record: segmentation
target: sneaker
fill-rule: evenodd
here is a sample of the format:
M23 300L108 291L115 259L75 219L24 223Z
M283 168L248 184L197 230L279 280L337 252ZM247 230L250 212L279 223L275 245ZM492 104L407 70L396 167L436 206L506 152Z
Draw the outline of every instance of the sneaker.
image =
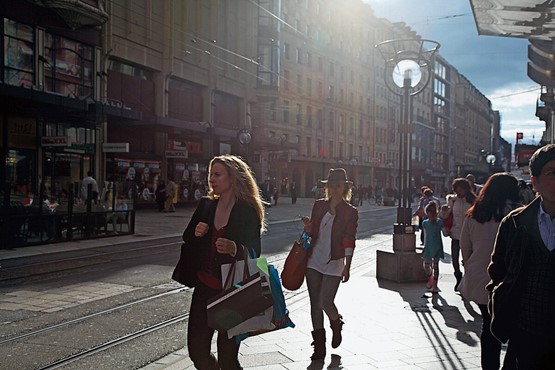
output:
M427 289L431 289L433 287L434 281L434 277L432 274L428 279L426 286Z

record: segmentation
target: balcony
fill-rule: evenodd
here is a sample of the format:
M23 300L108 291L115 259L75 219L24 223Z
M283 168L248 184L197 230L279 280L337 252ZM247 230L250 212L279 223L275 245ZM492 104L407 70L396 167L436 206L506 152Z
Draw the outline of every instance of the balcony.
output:
M68 26L75 30L85 26L100 26L109 20L109 14L103 9L103 1L99 0L33 0L34 3L40 6L51 9L64 19L64 20Z

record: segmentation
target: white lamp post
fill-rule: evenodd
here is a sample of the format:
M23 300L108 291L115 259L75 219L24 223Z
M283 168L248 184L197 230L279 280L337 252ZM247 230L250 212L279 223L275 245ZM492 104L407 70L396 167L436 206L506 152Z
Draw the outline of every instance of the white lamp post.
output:
M385 262L380 265L380 252L378 256L378 276L398 281L411 281L420 280L423 275L421 266L420 255L416 255L415 242L415 229L411 222L412 210L410 206L408 197L403 195L410 194L411 170L411 136L413 129L411 122L411 98L424 90L430 81L433 71L433 58L440 45L435 41L420 39L398 39L385 41L375 45L385 62L384 82L391 92L401 97L401 107L402 115L399 127L399 187L400 195L397 211L397 221L394 225L394 234L393 243L394 255L392 259L382 254L381 260ZM416 266L414 261L419 261Z

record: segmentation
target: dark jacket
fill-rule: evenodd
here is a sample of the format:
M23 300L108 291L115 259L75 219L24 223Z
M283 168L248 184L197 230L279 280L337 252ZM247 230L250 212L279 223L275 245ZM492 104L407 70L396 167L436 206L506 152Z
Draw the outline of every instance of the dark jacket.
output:
M205 263L209 263L212 267L216 267L215 271L221 272L220 265L233 263L234 259L243 260L243 248L247 249L251 258L256 258L260 256L261 250L261 238L260 234L261 226L261 222L255 209L243 201L237 201L231 211L227 225L223 237L234 241L237 246L237 253L235 258L229 255L220 254L216 254L214 258L209 261L209 253L211 245L211 241L214 230L213 226L216 208L218 200L213 200L208 197L203 197L200 202L183 234L183 238L184 242L193 241L198 242L201 247L202 253L199 259ZM210 227L208 232L205 236L198 238L194 235L195 227L200 222L206 222Z
M358 211L355 207L344 201L343 201L336 206L336 213L332 227L331 242L331 259L336 260L345 257L345 248L355 248L356 233L358 224ZM312 239L311 245L316 245L321 222L323 217L330 209L330 202L324 199L320 199L315 202L313 207L311 216L312 228L310 235Z
M548 251L541 237L537 219L541 198L537 197L533 202L526 206L513 211L501 222L496 239L491 262L487 270L492 280L486 287L490 294L491 302L493 289L502 282L510 293L509 309L514 311L513 317L516 322L512 321L513 326L537 335L551 333L555 330L555 322L552 316L553 308L555 304L553 283L555 279L553 272L554 260L553 252ZM497 302L494 295L494 304Z

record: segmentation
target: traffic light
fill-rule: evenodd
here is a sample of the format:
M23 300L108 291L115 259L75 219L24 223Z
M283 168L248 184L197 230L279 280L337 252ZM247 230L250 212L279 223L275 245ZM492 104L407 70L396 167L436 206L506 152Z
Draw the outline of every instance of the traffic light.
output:
M555 43L551 41L536 40L530 39L528 49L528 56L529 60L528 64L527 73L530 78L537 83L543 86L550 87L555 87Z

